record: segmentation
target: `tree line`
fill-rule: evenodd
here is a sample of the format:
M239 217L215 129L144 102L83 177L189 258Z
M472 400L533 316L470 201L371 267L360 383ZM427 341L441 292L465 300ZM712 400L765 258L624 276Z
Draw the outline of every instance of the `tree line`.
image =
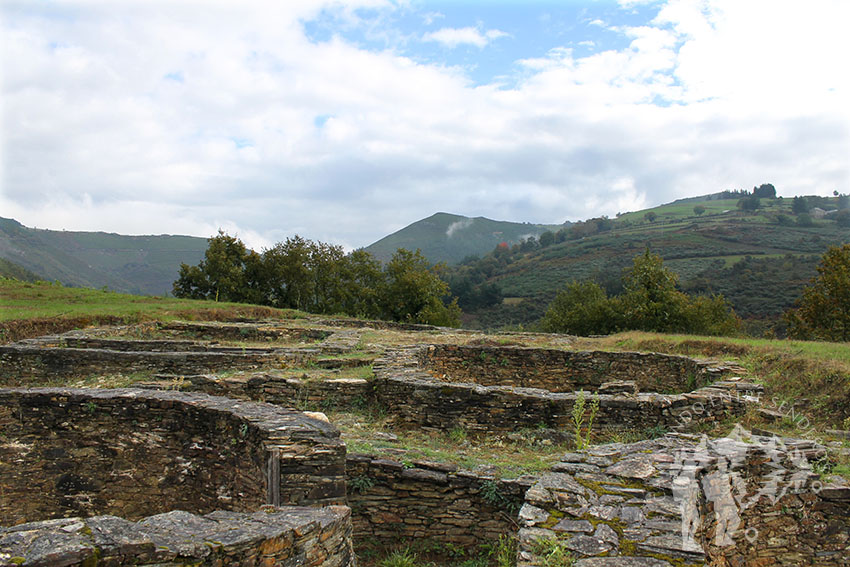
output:
M358 250L346 254L341 247L294 236L259 253L247 248L241 240L221 232L210 240L204 258L198 265L181 264L178 278L173 285L174 297L257 304L280 308L292 308L314 313L333 314L447 326L459 326L461 312L456 299L451 299L448 284L439 277L444 265L431 266L422 253L399 249L383 267L369 252Z
M595 281L575 281L568 283L550 304L541 322L545 331L562 332L586 336L608 334L628 330L636 330L714 335L733 335L739 333L741 322L727 300L720 295L704 296L690 296L677 289L678 276L663 265L663 259L646 248L645 253L634 258L632 267L625 272L622 279L623 293L609 297L603 288Z

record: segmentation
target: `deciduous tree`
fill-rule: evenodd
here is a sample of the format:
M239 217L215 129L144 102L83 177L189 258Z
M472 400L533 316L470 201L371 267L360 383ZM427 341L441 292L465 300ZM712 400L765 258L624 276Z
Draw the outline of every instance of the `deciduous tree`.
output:
M789 336L802 339L815 339L833 341L850 341L850 244L845 244L839 247L829 247L817 269L818 274L803 291L801 298L796 302L797 308L787 311L784 318L789 327Z
M607 296L605 292L597 283L589 281L573 281L568 283L564 289L558 293L548 308L542 321L543 328L549 332L559 332L585 336L595 334L607 334L617 330L618 324L615 310L611 300Z

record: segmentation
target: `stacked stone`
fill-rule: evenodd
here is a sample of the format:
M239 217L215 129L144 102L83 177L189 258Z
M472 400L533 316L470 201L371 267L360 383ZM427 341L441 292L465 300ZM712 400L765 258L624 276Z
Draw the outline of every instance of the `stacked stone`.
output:
M670 393L683 393L696 389L727 375L744 369L715 361L694 359L685 356L656 353L594 351L575 351L526 347L494 346L432 345L417 351L421 367L427 370L437 379L453 382L470 382L487 386L509 386L544 389L553 392L564 392L582 389L595 390L604 382L622 380L635 381L640 390Z
M455 465L425 461L406 463L364 455L349 455L347 459L348 503L352 508L355 538L362 541L376 541L386 548L423 539L438 543L464 547L473 553L480 544L492 544L503 535L514 534L516 530L516 515L526 491L534 481L528 477L506 480L470 471L460 470Z
M281 326L279 324L258 322L250 323L191 322L170 322L157 325L159 330L178 334L196 336L211 339L246 341L285 341L289 340L300 341L310 341L323 340L331 335L331 331L318 329Z
M445 431L460 427L475 431L506 433L543 423L550 428L570 427L573 408L579 395L575 392L553 392L545 389L521 387L514 385L487 386L471 382L453 382L447 377L436 377L423 366L423 358L431 351L432 347L408 347L389 352L373 363L375 399L393 415L397 425ZM600 392L611 391L616 393L598 393L600 409L594 425L600 429L628 429L643 430L648 423L672 430L698 422L708 422L743 413L748 402L756 401L761 386L736 380L717 383L681 394L635 393L636 383L630 379L630 387L617 386L600 377L598 387ZM519 349L527 356L533 355L538 365L550 351L535 349ZM605 353L614 359L621 354L628 360L635 360L630 353ZM584 395L586 402L592 395L587 391Z
M823 486L806 463L823 455L823 448L806 441L773 439L749 435L713 440L670 434L664 438L626 445L614 444L593 447L584 452L568 454L528 491L520 515L518 567L544 564L542 541L554 542L578 558L577 567L662 567L711 564L737 566L800 565L850 565L850 522L847 505L850 489L845 483Z
M131 565L146 567L169 565L268 567L347 567L355 564L351 540L350 510L342 505L322 508L269 508L252 514L218 511L202 516L176 511L149 517L135 523L115 516L99 516L87 518L67 518L37 522L0 529L0 567L23 566L81 567L93 565L108 567Z
M9 345L0 345L0 381L8 385L25 385L37 380L44 381L70 377L124 373L153 373L192 374L238 369L246 370L290 365L294 360L285 349L206 348L201 351L132 351L101 348L65 348L36 344L16 343Z
M246 511L267 503L316 505L345 503L345 448L335 427L292 410L270 405L192 393L170 391L43 388L39 389L0 389L0 429L4 433L0 447L0 522L10 524L68 515L116 514L131 520L180 507L201 513L220 509Z
M282 373L259 372L248 376L227 377L211 374L203 374L182 376L164 375L156 375L157 382L139 384L139 387L154 389L168 389L177 388L183 391L193 391L239 399L258 400L288 407L310 407L328 409L347 409L360 407L372 401L373 391L369 380L354 378L336 378L324 380L311 379L305 374L298 376L288 376Z

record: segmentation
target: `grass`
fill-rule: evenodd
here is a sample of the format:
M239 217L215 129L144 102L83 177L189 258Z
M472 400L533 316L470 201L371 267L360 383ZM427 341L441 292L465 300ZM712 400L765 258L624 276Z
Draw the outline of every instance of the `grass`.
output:
M258 318L292 318L293 311L241 304L122 294L104 290L68 287L48 282L25 282L8 278L0 278L0 343L95 325L128 324L154 320L165 321L178 319L199 320L224 320L249 317Z
M522 435L523 441L515 441L503 436L488 434L459 433L457 429L443 434L418 430L397 430L393 428L391 419L379 412L332 412L327 413L329 419L341 432L349 453L359 453L380 455L404 462L415 460L428 460L451 463L468 470L487 468L488 472L502 478L509 478L549 470L571 446L567 444L549 444L532 441L533 435ZM391 430L398 440L387 440L374 434Z
M768 405L794 409L795 413L806 415L808 424L818 430L843 427L843 422L850 417L850 343L832 343L826 342L692 336L688 335L667 335L638 332L627 332L591 342L599 347L621 350L647 350L692 356L731 359L742 365L754 379L765 387L764 402ZM590 340L578 340L578 348L590 344Z

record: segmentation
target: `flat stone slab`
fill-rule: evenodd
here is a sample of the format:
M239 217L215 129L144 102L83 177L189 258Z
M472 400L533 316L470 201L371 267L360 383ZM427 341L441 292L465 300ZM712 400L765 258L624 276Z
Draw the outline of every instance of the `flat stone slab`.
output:
M575 520L563 519L552 527L552 531L565 532L573 532L589 534L594 533L594 527L588 520Z
M274 565L320 565L314 561L304 562L303 557L332 557L332 565L353 565L350 535L350 510L342 505L320 508L273 508L253 513L217 512L201 516L179 511L156 515L137 522L131 522L115 516L100 516L88 518L70 518L25 524L0 529L0 566L55 567L84 564L154 564L233 565L260 566L266 552L272 552L271 558L281 560Z
M578 560L575 564L575 567L671 567L671 563L663 560L649 557L602 557L600 558L587 558Z

